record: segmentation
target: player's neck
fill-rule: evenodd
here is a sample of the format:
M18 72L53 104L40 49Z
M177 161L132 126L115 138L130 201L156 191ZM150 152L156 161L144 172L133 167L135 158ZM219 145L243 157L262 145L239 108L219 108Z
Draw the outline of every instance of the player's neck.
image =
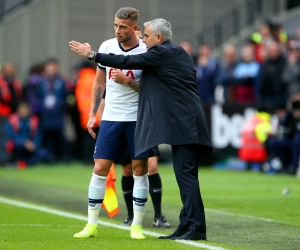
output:
M138 44L139 44L139 39L138 37L134 35L130 40L124 43L121 43L121 47L122 46L124 50L126 50L130 49Z

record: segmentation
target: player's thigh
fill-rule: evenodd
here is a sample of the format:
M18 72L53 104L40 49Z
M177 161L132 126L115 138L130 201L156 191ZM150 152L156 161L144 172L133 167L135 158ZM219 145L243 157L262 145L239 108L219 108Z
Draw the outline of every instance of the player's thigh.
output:
M94 152L94 159L104 159L108 160L121 162L123 158L125 150L126 150L127 142L125 131L125 126L123 122L102 121L100 129L96 140L96 144Z
M135 155L135 134L136 122L128 122L126 125L126 130L127 146L128 146L127 148L128 154L126 155L130 157L130 159L134 159Z

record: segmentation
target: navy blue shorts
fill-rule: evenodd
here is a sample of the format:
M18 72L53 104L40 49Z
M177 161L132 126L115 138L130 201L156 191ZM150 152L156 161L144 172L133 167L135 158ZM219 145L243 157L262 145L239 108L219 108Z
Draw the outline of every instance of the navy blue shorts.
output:
M99 132L97 137L96 142L94 153L94 158L99 159L105 159L112 160L118 162L122 162L127 146L128 148L131 159L138 159L152 157L153 155L153 150L151 149L135 157L134 135L135 133L136 122L128 122L106 121L102 121L101 123Z
M124 165L126 165L131 163L130 154L129 155L129 150L127 149L125 153L121 163L119 164ZM160 154L158 146L157 146L153 148L153 156L158 156L159 158ZM118 161L117 163L119 163Z

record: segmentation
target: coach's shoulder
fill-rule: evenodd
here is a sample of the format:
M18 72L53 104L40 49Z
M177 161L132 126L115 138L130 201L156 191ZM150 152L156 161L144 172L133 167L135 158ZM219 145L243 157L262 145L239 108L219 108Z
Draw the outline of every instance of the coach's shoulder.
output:
M153 46L148 50L153 52L155 51L160 52L161 52L165 51L169 49L167 45L166 47L165 44L157 44Z

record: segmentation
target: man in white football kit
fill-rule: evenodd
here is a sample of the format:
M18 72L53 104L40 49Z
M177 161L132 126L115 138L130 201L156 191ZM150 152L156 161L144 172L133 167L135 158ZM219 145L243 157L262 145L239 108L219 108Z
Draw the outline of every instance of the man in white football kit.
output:
M97 72L93 86L92 93L92 97L89 121L87 125L89 132L93 138L96 138L93 128L96 120L96 113L99 107L105 88L106 88L106 102L100 129L97 137L94 155L94 159L95 165L93 174L90 182L88 196L88 223L82 231L73 236L77 238L84 238L96 236L97 232L97 223L98 217L105 194L107 176L113 161L117 161L121 162L127 146L132 160L134 182L133 195L133 207L134 215L131 227L131 238L136 239L143 239L142 228L142 223L145 211L149 189L147 158L153 156L153 150L149 150L135 157L134 136L137 117L137 112L138 92L141 70L121 70L98 65ZM135 34L139 14L137 10L133 8L125 7L120 9L116 12L114 24L116 38L105 41L100 47L99 52L104 53L120 54L129 55L142 53L146 51L145 45ZM117 83L113 81L114 76L120 74L120 70L123 74L123 80ZM89 55L92 60L95 55Z

